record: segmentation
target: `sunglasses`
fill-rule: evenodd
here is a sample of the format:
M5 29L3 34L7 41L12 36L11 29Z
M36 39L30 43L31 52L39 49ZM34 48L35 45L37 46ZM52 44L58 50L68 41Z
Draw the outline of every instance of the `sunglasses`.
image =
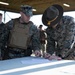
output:
M24 10L27 9L29 10L33 8L31 7L23 7Z

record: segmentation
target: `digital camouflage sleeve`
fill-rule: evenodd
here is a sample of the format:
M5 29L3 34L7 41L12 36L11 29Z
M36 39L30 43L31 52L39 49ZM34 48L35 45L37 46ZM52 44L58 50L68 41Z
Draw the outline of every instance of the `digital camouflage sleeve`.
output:
M40 40L40 36L38 28L33 24L30 29L30 33L32 36L31 35L32 43L32 49L35 50L40 50L41 46Z

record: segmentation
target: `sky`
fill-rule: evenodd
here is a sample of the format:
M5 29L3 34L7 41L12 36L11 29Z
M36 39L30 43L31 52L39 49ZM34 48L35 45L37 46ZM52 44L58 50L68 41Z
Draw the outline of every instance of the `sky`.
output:
M35 24L38 28L41 23L43 26L43 30L44 29L46 28L45 24L44 26L41 19L42 19L42 14L38 15L33 15L30 20L33 21L34 25ZM20 14L16 13L8 12L6 12L5 17L5 23L12 19L20 17ZM68 15L71 16L75 18L75 11L72 11L68 12L64 12L63 16L64 15ZM3 14L3 19L2 20L4 23L4 13L5 12L1 11L0 12L1 13Z

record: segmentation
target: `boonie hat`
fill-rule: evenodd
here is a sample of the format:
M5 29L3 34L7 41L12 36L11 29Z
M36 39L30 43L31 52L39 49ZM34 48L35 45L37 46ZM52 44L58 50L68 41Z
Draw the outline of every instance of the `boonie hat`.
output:
M59 4L55 4L47 8L44 12L42 17L42 21L44 25L49 26L57 24L59 22L63 15L63 10L62 6L58 5Z

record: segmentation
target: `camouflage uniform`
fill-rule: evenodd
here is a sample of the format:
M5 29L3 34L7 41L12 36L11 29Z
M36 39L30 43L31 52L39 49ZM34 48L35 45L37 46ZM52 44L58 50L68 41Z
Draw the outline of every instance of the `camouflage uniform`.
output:
M39 32L36 26L34 24L32 25L31 26L29 30L29 34L31 38L31 40L27 48L27 50L22 49L18 48L7 47L7 49L5 53L6 54L5 59L10 58L15 58L19 57L30 56L32 54L32 50L40 50L40 43L39 36ZM14 25L14 21L13 23L14 20L12 20L10 21L6 24L9 31L8 33L9 33L10 36L10 31L11 31ZM19 18L18 17L18 19L19 19ZM19 20L18 21L19 23ZM26 25L26 24L25 23L25 25ZM8 54L8 55L7 56L7 54Z
M75 60L75 42L74 45L72 49L74 51L70 52L70 54L64 59Z
M62 18L62 22L58 24L60 25L57 25L56 29L54 29L50 27L49 26L46 30L47 36L47 52L51 54L53 54L55 51L57 55L63 57L61 58L66 58L72 53L73 55L74 49L72 49L72 44L74 43L74 39L75 35L74 37L75 33L75 23L73 18L69 16L64 16Z
M0 56L3 60L4 53L6 42L7 36L6 38L7 32L7 30L4 23L1 23L0 26Z

